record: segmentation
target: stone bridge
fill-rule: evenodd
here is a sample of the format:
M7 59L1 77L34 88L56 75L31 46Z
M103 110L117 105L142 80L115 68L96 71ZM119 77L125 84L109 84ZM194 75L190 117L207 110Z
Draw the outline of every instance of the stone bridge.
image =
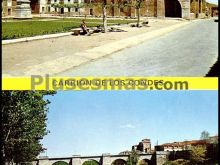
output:
M116 155L104 154L100 156L77 156L58 158L46 158L38 159L32 162L33 165L55 165L56 162L64 162L68 165L83 165L84 162L94 160L92 161L96 161L99 165L113 165L111 164L118 165L125 165L129 157L129 155ZM139 161L143 161L149 165L164 165L162 164L166 161L168 156L168 152L160 151L159 153L158 151L152 154L140 154Z

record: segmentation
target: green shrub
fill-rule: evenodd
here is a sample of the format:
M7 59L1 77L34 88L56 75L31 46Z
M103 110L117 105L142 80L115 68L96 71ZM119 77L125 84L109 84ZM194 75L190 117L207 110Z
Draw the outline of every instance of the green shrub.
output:
M52 164L55 165L67 165L69 164L63 161L59 161Z
M188 160L181 159L177 159L177 160L172 161L168 161L163 165L193 165L189 163L191 162Z
M99 165L99 163L93 160L88 160L90 161L86 161L81 165Z

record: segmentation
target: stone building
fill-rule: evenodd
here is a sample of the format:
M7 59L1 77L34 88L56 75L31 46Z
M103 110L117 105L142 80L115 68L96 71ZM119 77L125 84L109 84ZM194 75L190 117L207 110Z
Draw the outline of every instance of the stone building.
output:
M140 10L141 16L154 17L170 17L189 18L190 16L190 1L188 0L144 0L142 4L142 6ZM132 7L128 6L128 7L119 8L117 7L113 7L108 9L107 14L109 16L117 16L136 17L137 15L137 9L134 8L136 7ZM130 4L135 5L136 1L134 0L107 0L107 4L115 4L119 3L126 4ZM101 16L102 12L101 13L101 8L95 7L96 8L91 8L86 10L87 14L91 14L97 16Z
M193 18L204 17L205 13L207 9L206 0L143 0L141 9L140 10L141 16L154 17L176 17L190 19L188 18ZM80 4L81 3L89 4L93 4L97 2L102 2L102 0L30 0L30 7L31 5L32 14L55 14L53 15L60 14L65 14L70 16L79 15L88 15L100 17L102 16L102 9L101 5L95 5L88 7L79 8L75 7L70 7L64 6L66 5L76 3ZM136 2L136 0L106 0L108 4L113 4L112 7L107 7L107 16L112 17L124 16L125 17L137 17L137 9L126 4L134 5ZM3 16L14 15L16 4L16 0L2 0L2 10ZM53 4L66 4L62 7L54 7ZM124 7L120 8L118 4L123 4Z
M84 10L84 9L75 8L73 7L69 8L65 7L56 7L52 5L55 4L63 4L67 5L68 4L79 3L84 3L84 1L82 0L31 0L30 6L31 4L32 13L37 14L69 14L71 13L73 15L79 14L79 12L80 10L82 15Z
M210 146L210 144L212 144L217 143L218 139L218 136L211 136L213 137L209 137L209 139L205 140L195 140L179 142L167 143L163 143L165 144L155 146L155 151L177 151L190 150L192 146Z
M138 143L140 144L132 146L132 150L141 151L139 152L146 153L151 153L151 144L150 139L144 139L140 142Z
M213 6L215 7L211 7L210 12L211 12L211 16L214 17L218 17L218 14L219 10L217 6Z
M16 4L16 0L2 0L2 16L13 16L15 12Z

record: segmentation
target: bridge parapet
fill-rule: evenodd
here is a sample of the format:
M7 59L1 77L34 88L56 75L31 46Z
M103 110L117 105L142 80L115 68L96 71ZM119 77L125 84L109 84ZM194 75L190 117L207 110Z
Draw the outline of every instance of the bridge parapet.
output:
M113 162L117 160L121 160L125 162L128 160L129 156L130 155L116 155L104 154L100 156L81 156L79 155L71 157L61 158L49 158L39 159L35 161L32 162L32 165L52 165L55 163L60 161L65 162L70 165L81 165L85 162L91 160L93 160L99 163L99 165L112 165ZM140 160L148 160L152 163L156 165L161 165L166 162L166 161L168 157L168 152L160 151L155 152L157 153L151 154L140 154Z

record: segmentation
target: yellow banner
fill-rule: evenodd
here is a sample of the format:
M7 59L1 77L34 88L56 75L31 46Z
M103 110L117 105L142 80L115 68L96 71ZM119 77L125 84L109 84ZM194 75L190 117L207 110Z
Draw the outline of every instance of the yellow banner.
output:
M91 77L87 78L81 77L50 77L46 74L44 77L40 76L34 76L26 78L16 78L6 77L2 79L2 90L218 90L218 78L212 77L205 78L203 77Z

